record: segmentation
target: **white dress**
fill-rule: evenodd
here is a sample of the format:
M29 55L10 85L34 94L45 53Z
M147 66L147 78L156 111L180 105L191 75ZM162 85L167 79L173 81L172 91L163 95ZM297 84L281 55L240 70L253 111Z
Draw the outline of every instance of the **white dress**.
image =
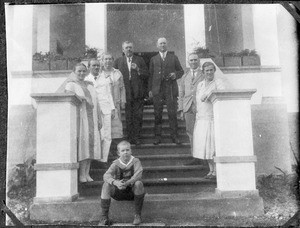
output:
M90 94L92 101L93 105L92 112L88 111L87 104L84 100L80 106L80 120L78 136L79 140L78 151L78 162L87 159L95 159L103 161L104 157L101 148L101 138L100 133L98 127L98 118L100 118L98 104L96 91L92 85L86 85L86 88ZM65 92L73 92L80 97L86 97L84 90L78 83L70 81L66 83L65 88Z
M204 80L198 84L196 92L196 119L194 127L193 140L193 157L201 159L212 159L215 154L215 140L214 131L213 108L213 104L209 100L201 101L201 97L207 97L211 91L216 90L224 89L224 86L221 80L212 80L209 84L205 86L205 80Z

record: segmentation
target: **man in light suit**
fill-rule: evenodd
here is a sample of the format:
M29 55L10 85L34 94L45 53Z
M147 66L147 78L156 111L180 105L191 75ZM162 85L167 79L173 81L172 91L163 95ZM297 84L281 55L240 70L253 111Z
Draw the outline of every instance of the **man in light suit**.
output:
M107 157L109 156L110 148L112 140L111 133L111 122L115 115L115 108L111 91L110 84L110 79L104 75L100 69L100 64L99 60L95 59L91 59L88 63L88 67L91 73L85 78L85 82L86 81L92 82L94 86L96 91L101 113L101 115L103 126L101 129L101 145L103 153Z
M149 75L148 69L142 57L133 54L133 43L128 41L124 41L122 45L124 55L116 60L114 63L114 68L118 69L122 72L125 87L126 95L125 115L126 119L126 123L127 135L128 141L133 144L140 145L141 143L140 136L140 132L142 127L142 123L144 100L144 91L145 89L143 80L148 79Z
M167 51L167 42L166 38L159 38L157 42L157 46L159 53L155 56L151 58L150 63L149 69L150 75L148 83L149 98L153 97L154 110L155 120L155 139L154 144L157 145L161 142L162 118L163 104L166 103L167 107L170 129L171 127L171 133L172 141L177 144L180 144L177 131L178 127L177 120L177 104L178 90L177 79L181 78L184 72L176 55L172 54Z
M181 119L186 121L186 132L189 137L191 148L193 144L193 133L195 121L196 111L196 92L197 86L204 78L204 77L200 68L200 61L198 55L194 53L188 54L188 61L190 68L182 77L179 86L179 95L178 106L179 104L178 110L180 114ZM196 159L189 165L197 164Z

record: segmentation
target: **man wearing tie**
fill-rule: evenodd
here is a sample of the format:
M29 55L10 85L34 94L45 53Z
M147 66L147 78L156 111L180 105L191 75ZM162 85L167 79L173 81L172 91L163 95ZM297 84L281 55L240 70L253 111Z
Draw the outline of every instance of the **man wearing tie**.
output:
M184 72L176 55L167 52L167 42L166 38L159 38L157 42L157 46L159 53L155 56L151 58L150 63L149 69L150 75L148 84L149 98L153 97L154 110L155 120L155 139L154 144L157 145L161 142L162 118L163 104L165 103L167 106L168 115L171 132L172 141L177 144L180 144L177 131L178 127L177 120L177 104L178 90L177 79L181 78Z
M124 55L116 60L114 63L114 68L120 70L123 76L126 94L126 100L125 111L126 123L127 135L128 141L133 144L140 145L141 143L140 137L140 133L142 126L143 109L144 101L144 91L143 80L148 79L149 75L147 67L142 57L133 54L133 42L126 41L122 43L122 48Z
M204 78L204 77L200 68L200 61L198 55L194 53L188 54L188 61L190 68L182 77L179 86L179 95L178 106L179 104L178 110L180 114L181 120L185 119L186 125L186 132L189 137L191 148L193 144L192 140L193 138L193 133L195 121L196 111L196 90L197 86ZM190 165L197 164L196 160L191 163L189 163Z

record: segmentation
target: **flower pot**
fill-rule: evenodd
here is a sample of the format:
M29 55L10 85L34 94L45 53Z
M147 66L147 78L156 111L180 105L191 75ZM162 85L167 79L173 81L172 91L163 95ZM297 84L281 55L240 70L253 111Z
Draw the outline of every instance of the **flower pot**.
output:
M50 69L53 70L67 70L67 60L52 60L50 63Z
M33 71L46 71L50 70L49 66L49 62L48 61L44 61L34 60L33 59L32 66Z
M224 61L223 56L219 56L212 58L212 59L217 66L220 67L224 67Z
M238 66L242 66L242 61L240 56L224 56L224 66L227 67Z
M67 69L69 70L73 70L74 66L81 61L78 60L68 59L67 62Z
M261 65L260 61L260 57L258 56L243 56L242 59L242 65L245 66L259 66Z

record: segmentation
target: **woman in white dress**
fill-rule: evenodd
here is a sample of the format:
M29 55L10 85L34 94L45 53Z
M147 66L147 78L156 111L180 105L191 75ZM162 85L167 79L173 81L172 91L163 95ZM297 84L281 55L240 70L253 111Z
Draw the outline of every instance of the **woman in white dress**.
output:
M87 74L87 69L85 65L80 63L75 66L73 71L63 85L65 92L70 92L74 93L82 99L82 102L80 106L79 127L79 138L78 147L79 175L79 182L88 182L93 181L89 174L91 161L92 159L101 160L103 159L103 154L101 150L101 146L100 131L102 124L100 112L100 108L97 99L97 95L95 90L93 84L85 81L84 80Z
M121 108L124 109L125 107L126 99L124 82L122 73L117 69L113 68L113 63L114 59L112 55L109 53L104 53L101 58L103 65L102 74L103 74L110 79L110 83L112 95L113 100L115 108L115 113L114 117L111 121L111 135L112 139L119 139L123 138L123 128L121 118Z
M224 89L224 85L222 81L215 79L215 73L216 69L215 65L211 62L206 62L202 65L202 69L205 79L198 84L196 94L196 121L194 126L193 143L193 156L196 158L203 159L208 161L209 169L210 170L206 177L211 179L216 177L216 169L213 160L214 155L215 157L214 123L213 116L213 105L210 100L207 99L211 91L216 90Z

